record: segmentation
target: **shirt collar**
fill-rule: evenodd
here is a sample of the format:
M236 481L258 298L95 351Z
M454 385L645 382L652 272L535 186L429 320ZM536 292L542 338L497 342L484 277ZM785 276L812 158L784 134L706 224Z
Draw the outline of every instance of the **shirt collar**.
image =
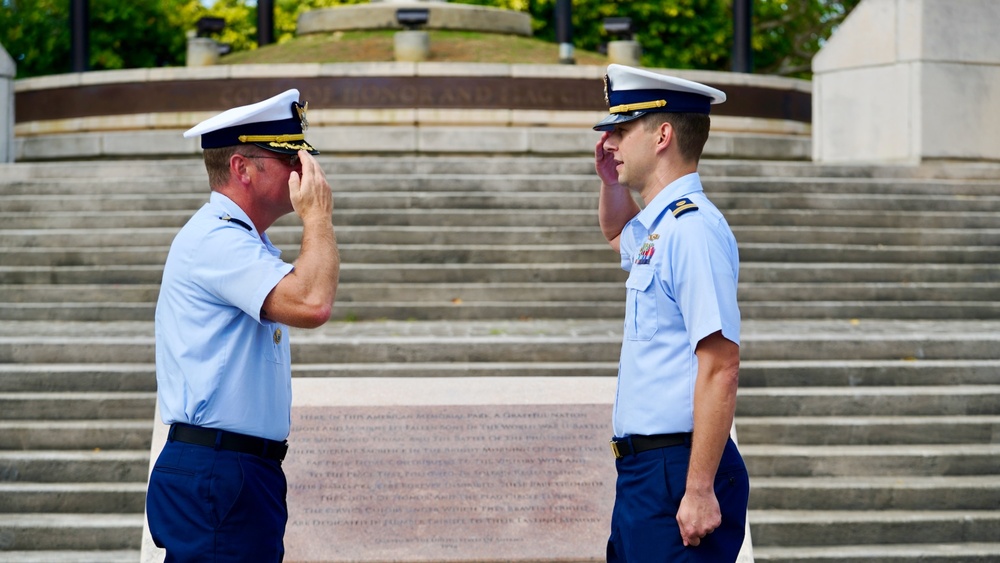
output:
M703 192L699 174L694 172L677 179L666 186L634 219L642 224L648 232L664 213L671 202L691 194Z

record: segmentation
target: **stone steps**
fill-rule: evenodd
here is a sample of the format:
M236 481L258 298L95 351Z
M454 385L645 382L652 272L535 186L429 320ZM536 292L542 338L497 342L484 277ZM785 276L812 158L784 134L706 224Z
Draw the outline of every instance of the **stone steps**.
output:
M595 233L592 225L582 226L539 227L481 226L349 226L337 229L338 243L347 245L362 244L380 244L435 245L486 244L507 245L530 244L544 245L561 244L605 244L601 234ZM733 226L734 232L742 244L781 244L793 239L799 243L843 245L932 246L1000 246L1000 229L860 228L788 226ZM45 229L0 230L0 247L58 248L76 246L83 236L96 247L116 247L126 240L137 246L169 246L177 230L172 227L137 229L130 228L76 229ZM300 227L272 227L268 232L270 240L278 246L297 247L302 239Z
M751 510L749 520L758 524L752 528L755 553L771 546L786 548L802 547L807 548L828 547L831 554L846 546L875 546L890 545L914 547L923 544L953 544L959 538L964 542L996 545L996 540L1000 535L1000 513L994 510L984 511L900 511L890 510L868 511L839 511L817 510L762 511ZM803 544L801 538L814 538L815 543Z
M3 551L4 561L8 563L134 563L141 559L141 551L137 549L127 549L125 550L106 550L89 552L76 550L56 551L43 551L39 550L23 551Z
M626 275L616 265L605 261L597 263L547 264L344 264L341 270L342 283L374 282L441 283L462 281L472 283L500 282L505 283L541 282L619 282L623 286ZM1000 281L1000 271L992 264L847 264L812 262L799 263L759 262L741 265L741 283L830 283L837 284L860 283L980 283ZM0 266L0 285L39 284L158 284L163 266L147 265L75 266Z
M45 551L72 551L111 552L112 557L124 558L136 554L141 545L142 514L82 514L41 513L37 514L0 514L0 536L4 537L4 560L8 561L6 551L33 551L44 545ZM103 562L112 559L97 559Z
M956 563L995 563L1000 552L1000 543L961 543L880 545L841 545L834 548L826 547L813 548L800 546L790 547L772 547L754 548L755 561L762 563Z
M1000 560L998 501L1000 494L1000 353L995 343L1000 332L1000 166L943 164L921 167L819 166L803 162L705 160L700 168L709 195L724 211L741 245L741 309L744 317L738 433L753 479L751 526L757 562L972 562ZM0 559L7 561L136 561L142 525L141 505L149 460L154 392L152 314L163 261L174 233L208 197L201 161L182 159L21 164L6 168L0 184L0 492ZM594 166L588 158L320 157L335 192L335 220L344 263L335 317L343 321L293 335L293 377L388 377L615 376L620 345L624 274L597 229ZM286 216L268 232L290 261L297 253L299 222Z
M824 479L785 477L767 477L755 479L753 483L754 510L793 510L802 505L806 498L813 510L843 511L877 511L894 510L923 511L932 505L937 510L958 510L981 511L995 510L1000 503L1000 495L993 475L959 476L902 477L864 476L852 475L848 477L831 477Z

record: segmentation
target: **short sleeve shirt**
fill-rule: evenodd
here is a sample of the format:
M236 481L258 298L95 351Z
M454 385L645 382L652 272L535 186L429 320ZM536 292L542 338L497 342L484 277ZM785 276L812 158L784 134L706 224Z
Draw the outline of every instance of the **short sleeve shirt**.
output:
M613 418L615 436L646 435L692 431L694 389L697 372L696 347L702 339L718 331L726 338L739 345L740 319L736 293L739 265L736 241L723 215L705 196L698 173L685 176L670 184L624 227L620 239L622 267L630 273L626 282L627 294L624 334Z
M175 237L166 260L155 316L156 364L159 403L164 424L178 422L231 431L276 440L284 440L289 433L291 404L291 377L288 327L260 317L266 296L294 266L280 260L280 252L263 233L258 233L247 215L231 199L213 191L209 202L193 215Z

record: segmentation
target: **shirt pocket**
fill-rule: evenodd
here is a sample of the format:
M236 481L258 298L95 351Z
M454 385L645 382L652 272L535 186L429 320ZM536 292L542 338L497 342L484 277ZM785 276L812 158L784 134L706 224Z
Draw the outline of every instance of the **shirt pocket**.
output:
M650 340L656 332L658 327L657 309L654 280L654 270L650 267L637 267L632 269L629 277L626 282L627 294L625 325L625 337L629 340Z
M265 321L261 325L264 352L264 356L267 361L278 364L289 364L290 349L288 341L288 331L286 326L275 322Z

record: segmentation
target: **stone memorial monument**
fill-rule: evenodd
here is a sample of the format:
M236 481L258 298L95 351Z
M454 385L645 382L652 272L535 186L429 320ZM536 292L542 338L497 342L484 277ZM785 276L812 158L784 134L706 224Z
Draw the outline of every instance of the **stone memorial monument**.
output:
M521 561L603 562L617 477L608 442L615 377L365 378L297 377L293 379L293 415L289 454L283 465L288 479L289 519L285 537L287 563ZM142 562L162 562L161 553L144 533ZM152 451L154 459L166 438L166 427L157 422ZM749 533L739 563L753 562Z
M993 0L862 0L813 60L813 160L820 162L868 162L916 164L926 160L1000 160L1000 54L1000 2Z
M0 44L0 163L9 163L14 161L14 79L16 75L16 66L13 60L4 48Z

